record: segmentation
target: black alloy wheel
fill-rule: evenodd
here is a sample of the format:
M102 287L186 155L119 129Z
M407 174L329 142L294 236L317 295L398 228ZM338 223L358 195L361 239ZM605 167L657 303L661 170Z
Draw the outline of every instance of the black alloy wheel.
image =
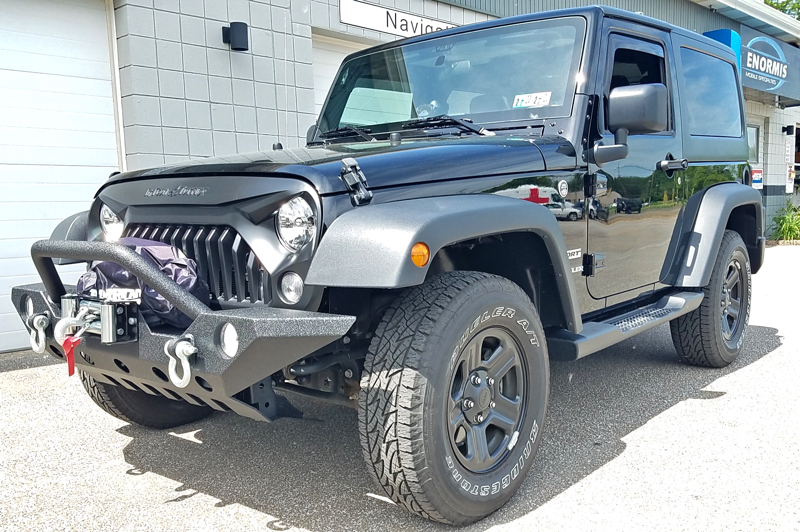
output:
M452 375L450 393L447 403L448 421L448 432L454 453L461 465L474 473L481 473L491 470L509 456L508 447L519 433L520 424L523 417L527 383L525 377L525 363L520 354L520 346L505 328L491 327L480 332L463 348Z
M725 340L730 341L738 331L742 324L740 317L743 296L742 279L742 266L736 258L729 261L722 289L720 302L722 311L721 322L722 320L722 333Z

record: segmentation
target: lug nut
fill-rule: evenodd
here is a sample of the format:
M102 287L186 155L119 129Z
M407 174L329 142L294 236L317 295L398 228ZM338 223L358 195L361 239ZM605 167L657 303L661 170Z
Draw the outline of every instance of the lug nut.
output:
M494 379L490 377L486 379L489 386L493 386L494 384Z
M479 376L477 375L473 375L471 379L472 384L477 386L481 384L481 380Z
M467 409L470 409L474 407L474 403L473 401L469 399L465 399L463 402L463 406Z
M496 404L493 400L490 404L490 408L495 408L496 406Z
M344 376L349 379L353 377L353 371L350 369L346 369L344 372Z
M482 414L478 414L475 418L475 422L478 423L482 423L484 419L484 417Z

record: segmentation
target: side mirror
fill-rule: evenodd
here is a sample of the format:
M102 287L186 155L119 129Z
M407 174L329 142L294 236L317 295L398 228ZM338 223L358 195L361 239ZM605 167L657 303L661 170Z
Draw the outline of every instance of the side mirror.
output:
M645 84L614 88L609 95L608 114L608 127L611 132L615 132L621 128L627 129L630 134L643 134L660 132L665 130L668 124L667 114L668 106L667 87L662 84Z
M316 134L317 127L317 123L315 121L315 123L311 125L307 131L306 136L306 143L307 145L311 143L313 141Z
M613 145L607 145L598 144L592 149L593 162L599 167L609 162L626 158L628 154L627 138L629 134L644 134L660 132L666 129L668 122L668 94L666 86L662 84L645 84L614 88L609 95L607 122L609 130L614 133L615 140Z

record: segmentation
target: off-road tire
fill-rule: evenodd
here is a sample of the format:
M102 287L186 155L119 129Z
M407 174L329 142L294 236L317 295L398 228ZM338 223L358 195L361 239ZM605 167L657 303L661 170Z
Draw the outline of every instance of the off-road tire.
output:
M90 398L105 411L115 417L127 422L154 429L166 429L175 427L202 419L214 412L210 407L195 406L185 402L147 394L143 392L129 390L124 387L101 383L82 371L79 372L80 379Z
M477 521L504 505L519 488L531 465L541 440L549 393L549 365L545 340L538 313L524 291L508 279L477 272L452 272L435 277L399 296L384 314L372 340L365 362L359 398L359 427L362 450L371 475L394 502L425 518L448 524L463 525ZM448 420L454 385L453 377L470 345L479 345L479 352L484 354L482 339L489 331L502 331L518 350L519 374L515 368L514 379L523 374L527 384L516 398L521 407L517 422L518 439L495 448L497 462L491 468L475 473L462 466L463 455L456 454ZM498 384L485 379L486 384Z
M708 284L702 288L704 299L700 306L693 311L670 322L671 335L677 352L683 361L692 365L718 368L725 367L736 359L741 352L749 317L752 276L747 249L739 234L734 231L726 230L723 236L717 258ZM723 330L723 307L720 300L724 297L723 285L730 266L736 262L741 273L741 302L738 316L741 322L730 338L726 340Z

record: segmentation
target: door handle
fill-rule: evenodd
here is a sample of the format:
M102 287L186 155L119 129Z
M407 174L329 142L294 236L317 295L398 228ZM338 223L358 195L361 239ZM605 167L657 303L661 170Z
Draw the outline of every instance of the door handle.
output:
M674 159L671 154L667 154L667 158L659 162L657 166L659 170L666 172L672 172L686 170L688 167L688 160L684 158L685 159Z

